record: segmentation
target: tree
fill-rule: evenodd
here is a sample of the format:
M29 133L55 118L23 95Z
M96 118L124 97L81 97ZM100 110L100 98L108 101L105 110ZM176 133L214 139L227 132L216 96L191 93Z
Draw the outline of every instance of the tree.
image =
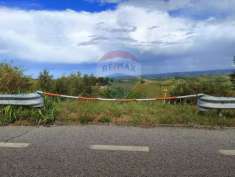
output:
M54 91L54 84L53 77L54 76L50 75L49 71L45 70L41 71L43 72L40 72L38 80L39 88L43 90L44 91Z
M55 85L55 91L58 93L64 94L68 94L68 79L64 76L61 77L57 79L56 78Z
M235 89L235 73L234 71L231 75L230 73L230 79L232 83L232 87L234 91Z
M74 73L70 75L67 77L68 81L68 86L67 84L68 90L68 92L72 95L79 95L83 92L84 86L82 80L81 74L78 72L76 73Z
M31 81L29 77L25 76L24 75L21 69L17 67L14 67L8 64L0 64L0 92L3 93L11 93L26 92L31 90L31 85L33 84L29 81Z
M84 87L83 91L83 95L88 96L92 94L92 85L91 80L88 75L85 74L83 78L83 83Z
M205 77L189 78L181 79L175 84L171 90L171 95L174 96L186 95L202 93L211 95L216 96L230 96L231 94L231 85L232 85L228 77L226 76L215 76L211 77L203 76Z

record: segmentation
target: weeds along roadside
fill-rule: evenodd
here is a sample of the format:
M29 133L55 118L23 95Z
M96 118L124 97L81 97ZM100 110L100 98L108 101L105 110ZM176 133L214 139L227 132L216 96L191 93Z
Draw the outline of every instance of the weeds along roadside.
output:
M223 116L219 116L216 111L202 112L198 112L196 105L184 104L165 104L162 102L129 102L125 103L115 102L84 101L83 101L63 101L56 105L56 120L60 122L70 123L74 124L101 123L109 123L121 125L146 126L156 126L161 124L174 125L178 124L182 125L191 126L195 126L199 125L206 126L219 126L224 127L235 126L235 111L223 111Z
M60 98L44 97L44 107L40 108L9 106L0 107L0 125L7 125L11 124L22 125L47 125L54 124L55 121L64 124L84 124L93 123L125 125L140 126L156 126L161 124L168 125L178 125L195 126L199 125L206 126L231 126L235 127L235 111L223 111L223 116L219 116L216 111L211 111L203 113L198 112L196 105L188 104L172 104L154 101L152 102L131 102L123 103L119 102L91 101L83 101L62 99Z
M44 106L41 108L36 108L25 106L12 106L14 105L2 106L0 108L0 125L7 125L16 123L17 124L21 124L36 125L46 125L54 123L55 119L55 108L57 103L58 105L59 101L58 99L57 99L45 97L44 100Z

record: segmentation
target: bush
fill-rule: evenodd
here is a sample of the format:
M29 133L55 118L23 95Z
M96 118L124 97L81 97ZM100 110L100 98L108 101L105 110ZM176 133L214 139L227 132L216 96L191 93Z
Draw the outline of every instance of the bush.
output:
M45 70L42 71L42 73L41 71L38 79L38 83L40 90L47 91L54 91L54 86L55 88L54 84L53 77L54 76L50 75L49 71Z
M232 88L232 84L228 77L224 77L220 76L222 77L204 77L194 78L184 79L178 80L171 90L170 94L173 96L176 96L194 94L203 93L212 95L217 96L229 96L233 93L231 93Z
M126 98L128 95L128 90L120 87L110 87L112 88L108 88L103 91L103 93L101 93L101 95L107 98Z
M94 117L88 114L83 114L85 115L80 116L79 120L81 124L88 124L88 123L93 121L94 119Z
M97 88L98 85L102 85L108 83L107 79L101 78L97 78L92 75L86 75L82 76L79 72L75 73L74 73L67 76L63 76L55 80L56 85L55 88L56 92L63 94L73 95L77 95L90 96L95 95L98 93Z
M141 93L137 91L130 91L127 97L129 99L135 99L144 98L144 95Z
M31 79L28 77L24 76L22 70L17 67L10 66L9 64L0 64L0 92L3 93L12 93L27 92L31 90L32 82L31 84Z
M102 116L99 120L99 122L104 123L110 123L112 120L112 118L106 116Z

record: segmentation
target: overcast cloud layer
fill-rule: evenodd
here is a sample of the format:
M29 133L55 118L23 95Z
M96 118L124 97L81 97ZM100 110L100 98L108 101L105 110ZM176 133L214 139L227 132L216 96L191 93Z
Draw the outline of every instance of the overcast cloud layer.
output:
M97 62L106 52L114 50L126 50L134 53L145 66L146 70L154 71L153 64L161 72L167 69L162 69L161 65L165 65L169 71L177 71L176 66L179 66L177 70L192 70L230 68L232 59L235 54L235 18L234 14L235 8L235 1L231 1L227 0L223 1L218 0L200 1L196 2L191 0L169 1L161 1L147 0L145 1L131 0L122 3L114 10L108 10L100 12L78 12L70 10L61 11L23 10L4 7L0 7L0 55L5 58L20 59L34 61L57 63L82 63L86 62L90 63ZM195 14L201 14L200 18L195 18ZM101 1L105 4L105 0Z

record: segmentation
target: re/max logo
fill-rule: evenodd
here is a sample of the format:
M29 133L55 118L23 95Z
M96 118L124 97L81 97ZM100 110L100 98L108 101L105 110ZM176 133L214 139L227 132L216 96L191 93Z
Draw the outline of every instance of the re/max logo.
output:
M135 72L136 70L136 66L134 64L130 63L107 63L109 64L105 64L102 66L102 70L103 72L116 71L114 72L119 71L130 71Z

